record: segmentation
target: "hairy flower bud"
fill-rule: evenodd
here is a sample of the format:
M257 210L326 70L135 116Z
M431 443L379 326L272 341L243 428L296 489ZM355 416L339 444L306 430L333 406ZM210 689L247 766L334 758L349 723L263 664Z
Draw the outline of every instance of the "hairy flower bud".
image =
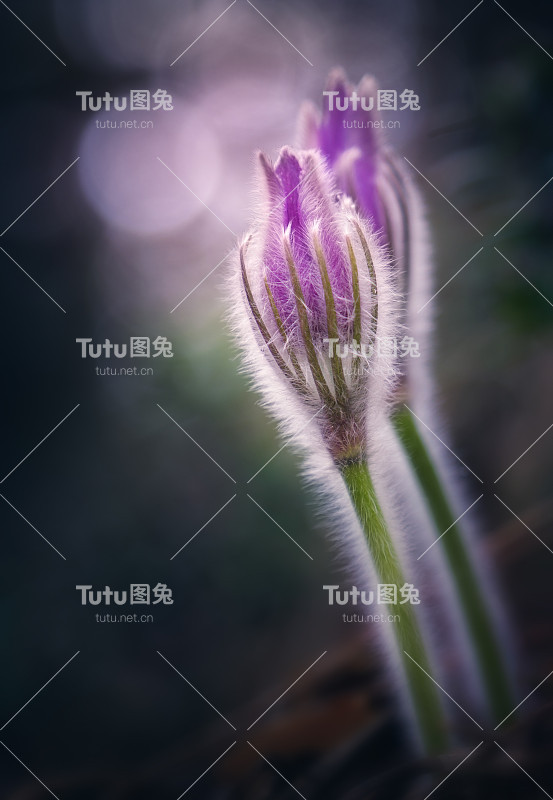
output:
M417 202L409 177L393 150L388 146L375 118L374 105L378 89L376 82L371 76L364 76L357 86L350 84L343 70L335 69L330 73L324 95L325 99L322 115L311 102L304 103L299 120L299 147L317 148L322 152L335 177L338 189L354 201L360 214L371 221L376 231L380 231L391 250L394 261L407 273L410 262L411 227L413 212L413 204Z
M391 338L395 307L395 297L385 252L368 222L360 217L349 200L338 195L321 153L314 151L296 151L284 147L273 167L264 155L259 156L262 208L256 225L240 246L236 274L240 284L241 310L234 313L237 321L245 308L250 330L241 325L239 335L251 365L259 361L252 356L252 345L267 358L273 377L293 388L304 409L316 413L324 443L336 462L362 458L366 448L366 409L382 407L393 373L393 351L379 346L383 338ZM265 381L260 381L271 403L275 397Z
M258 387L289 437L296 440L307 457L307 478L317 484L326 512L335 518L341 543L349 546L352 562L367 585L376 576L381 583L403 587L406 580L392 531L396 526L391 513L385 513L381 498L386 493L380 467L389 459L382 440L394 372L394 348L384 344L397 338L399 317L392 270L388 262L388 249L381 245L382 232L375 232L371 221L359 214L350 198L338 193L324 156L320 151L283 148L274 167L263 155L258 158L262 200L254 228L240 246L234 261L233 282L239 296L231 312L245 361ZM441 749L445 726L436 687L426 679L431 669L414 610L397 605L399 623L393 626L394 643L389 639L391 658L402 665L403 691L428 751Z
M328 78L322 113L310 103L305 103L300 115L299 146L319 149L334 176L338 189L353 201L358 212L378 232L390 255L405 302L404 322L407 330L420 349L422 358L406 359L406 370L396 392L397 405L392 420L403 449L403 458L408 459L432 518L454 580L466 625L473 643L475 660L492 709L498 720L509 710L511 689L494 615L490 610L485 588L472 564L471 545L460 521L468 502L455 482L443 451L430 431L418 426L414 419L433 419L433 429L438 428L434 384L429 364L432 350L431 317L435 305L428 305L435 295L432 285L432 261L428 225L419 194L404 163L387 143L373 110L378 90L374 80L366 75L356 87L350 84L342 70L334 70ZM426 536L427 522L423 519L418 528ZM410 516L413 508L412 499L407 497ZM449 532L442 540L444 530Z

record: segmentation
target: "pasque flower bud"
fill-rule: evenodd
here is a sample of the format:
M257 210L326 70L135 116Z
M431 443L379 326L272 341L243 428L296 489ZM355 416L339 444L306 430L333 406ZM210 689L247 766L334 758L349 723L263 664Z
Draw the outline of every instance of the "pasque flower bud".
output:
M349 82L342 69L335 69L329 75L325 92L322 115L311 102L305 102L299 116L299 142L301 147L318 148L323 154L337 181L338 189L354 201L360 214L372 222L375 230L382 232L384 241L389 245L394 261L404 272L404 278L408 278L413 219L420 211L413 207L419 202L414 189L403 165L385 139L374 110L378 87L374 79L366 74L356 87Z
M362 458L366 450L367 410L382 407L394 372L390 354L376 341L394 335L395 295L385 252L369 222L357 213L351 201L339 195L321 154L315 150L299 151L283 148L274 167L262 153L259 157L259 179L261 187L261 208L256 224L240 246L235 274L240 284L241 310L235 314L236 320L243 319L244 306L251 330L241 325L240 337L250 365L258 364L251 347L262 352L279 384L293 388L300 403L311 415L320 409L317 418L325 445L337 463ZM273 389L267 386L267 370L261 383L271 403L275 402Z
M371 221L358 213L351 199L338 193L324 156L319 150L294 150L284 147L274 167L263 154L259 156L260 203L253 228L241 244L234 260L233 283L239 294L231 314L248 370L289 437L298 440L309 464L308 477L317 484L323 502L339 524L340 540L349 545L356 570L362 570L367 586L373 572L380 582L400 587L406 583L401 564L371 473L381 455L380 432L384 426L394 372L393 349L378 345L397 336L399 318L392 270L388 262L389 250L381 245L382 232L375 231ZM409 700L412 716L429 751L442 747L444 724L435 686L427 678L430 668L414 610L397 605L398 619L389 648L392 659L402 664L402 695Z
M399 403L392 419L406 456L410 460L449 564L491 707L498 720L509 711L511 692L494 616L489 611L485 589L471 563L470 544L459 522L468 502L450 476L452 472L434 438L417 425L410 409L415 409L423 418L434 419L433 428L437 428L434 385L428 357L431 352L431 300L435 295L432 286L432 261L428 225L419 194L403 162L386 142L373 109L378 90L374 79L366 75L357 86L350 85L342 69L330 73L324 97L322 114L312 103L305 103L300 114L299 135L300 146L320 150L341 191L353 201L359 214L371 222L391 256L400 289L405 299L404 321L409 334L418 342L423 358L407 361L405 374L397 395L401 400L408 399L409 407ZM444 530L449 532L442 540Z

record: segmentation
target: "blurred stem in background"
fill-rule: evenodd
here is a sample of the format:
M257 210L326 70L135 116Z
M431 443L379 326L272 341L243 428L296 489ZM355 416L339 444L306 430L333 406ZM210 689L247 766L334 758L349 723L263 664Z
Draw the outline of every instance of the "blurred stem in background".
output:
M418 725L425 749L432 754L444 750L447 737L445 720L436 687L429 675L431 670L412 605L408 603L400 604L396 603L388 606L390 614L398 614L399 620L392 623L401 661ZM379 582L396 586L398 590L406 583L394 545L382 512L367 465L362 460L345 463L340 469L365 537Z
M399 407L393 414L392 421L403 448L409 460L434 522L451 572L473 646L494 721L502 720L513 708L513 700L498 635L478 576L475 572L461 528L455 517L446 488L413 416L406 407Z
M356 87L350 84L344 71L336 68L329 74L326 93L342 100L342 104L324 106L321 113L309 102L302 110L299 127L303 147L319 147L333 172L339 189L352 199L362 216L381 232L392 253L394 264L403 265L404 292L407 297L427 294L432 270L432 261L427 245L429 238L428 226L418 192L404 168L403 161L381 138L373 135L359 137L358 128L371 132L373 121L371 99L377 90L375 79L365 75ZM395 428L411 463L437 529L438 537L447 531L441 540L456 588L492 714L497 719L502 719L512 708L509 686L499 640L480 581L472 566L466 540L456 520L445 484L414 421L406 410L398 410L394 418ZM357 95L367 100L367 105L350 109L347 100L355 89ZM419 332L419 323L408 316L411 334Z

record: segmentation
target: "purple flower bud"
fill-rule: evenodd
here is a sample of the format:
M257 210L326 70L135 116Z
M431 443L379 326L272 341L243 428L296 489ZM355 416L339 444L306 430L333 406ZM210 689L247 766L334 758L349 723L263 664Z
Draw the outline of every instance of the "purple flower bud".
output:
M317 342L328 335L327 311L321 275L320 260L324 260L335 303L336 320L341 338L348 338L353 311L352 275L344 238L341 234L338 210L333 197L333 187L317 153L311 152L296 154L289 148L283 148L274 169L262 154L260 159L267 187L269 212L263 255L267 283L291 339L297 342L300 332L297 303L288 261L290 256L293 260L300 287L308 312L312 338Z
M350 200L338 195L322 155L317 151L296 151L285 147L274 166L260 153L259 164L262 203L258 223L239 248L240 309L234 312L235 320L248 319L249 332L240 324L240 337L250 363L258 360L252 356L252 344L268 361L272 376L294 389L307 411L321 409L319 420L325 444L337 461L360 456L365 450L367 398L375 407L387 393L390 377L394 371L390 363L391 354L377 354L376 337L390 337L395 317L395 300L386 255L370 225L357 214ZM261 380L266 394L272 394L266 380Z
M338 189L354 201L360 214L370 220L375 230L380 232L391 249L394 260L407 272L410 259L410 232L411 207L416 200L407 174L394 152L386 143L375 119L374 107L378 86L372 77L365 75L357 86L350 84L343 70L337 69L330 73L325 91L322 115L311 103L305 103L300 114L299 127L300 147L317 148L323 153L336 179Z

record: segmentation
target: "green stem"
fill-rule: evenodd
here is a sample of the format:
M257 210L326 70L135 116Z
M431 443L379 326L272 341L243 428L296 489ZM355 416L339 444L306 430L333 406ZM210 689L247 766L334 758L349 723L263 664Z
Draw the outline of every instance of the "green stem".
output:
M440 541L452 574L460 604L463 611L493 715L496 721L503 719L512 709L514 703L497 635L486 601L470 559L461 529L452 510L446 490L441 481L436 467L411 413L405 408L400 408L393 414L393 424L417 478L439 535L447 531Z
M431 671L412 604L399 602L388 606L389 612L399 616L399 621L394 622L394 630L399 653L424 746L429 753L437 753L445 747L446 727L436 687L429 677ZM363 461L349 462L339 466L359 520L363 529L379 582L396 585L400 589L405 582L400 563L384 519L367 466Z

